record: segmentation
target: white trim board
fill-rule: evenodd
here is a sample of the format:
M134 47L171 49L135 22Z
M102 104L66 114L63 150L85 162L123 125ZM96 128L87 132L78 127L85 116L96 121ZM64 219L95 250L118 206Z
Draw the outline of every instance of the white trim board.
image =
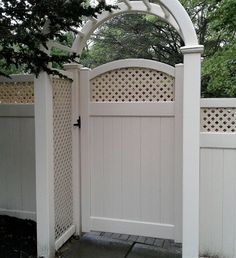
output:
M236 149L236 133L200 133L200 147L203 148L217 148Z
M15 217L22 219L30 219L34 221L36 221L36 212L30 211L18 210L14 210L4 209L0 208L0 215L5 215Z
M174 110L174 102L160 103L106 103L94 103L90 102L90 116L139 116L137 117L144 116L174 116L175 111Z
M121 60L113 61L97 67L92 70L91 71L90 76L90 80L100 75L109 71L118 69L122 68L135 67L147 68L160 71L161 72L168 74L174 77L175 75L175 68L169 65L155 61L151 60L143 59L125 59Z
M0 117L34 117L34 104L1 104L0 107Z
M143 221L143 222L132 220L121 219L117 219L101 217L90 217L91 226L91 230L99 231L103 230L104 231L110 232L111 227L116 233L127 234L140 235L140 231L141 233L142 231L141 235L145 236L154 237L161 237L167 239L173 239L174 237L174 232L175 226L171 224L167 224L153 223Z
M58 238L55 242L55 250L57 250L72 236L75 232L75 225L71 225L70 228L65 231L62 236Z
M229 108L236 107L236 98L201 98L200 103L201 108L211 108L216 107Z
M19 75L14 74L9 76L11 77L10 78L2 76L0 76L0 83L3 82L9 82L7 83L16 82L33 82L34 80L34 75L30 74L17 74Z

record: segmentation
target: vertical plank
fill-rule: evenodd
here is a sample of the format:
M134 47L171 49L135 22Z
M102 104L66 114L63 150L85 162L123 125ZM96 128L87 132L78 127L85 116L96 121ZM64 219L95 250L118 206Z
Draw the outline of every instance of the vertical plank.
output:
M2 118L3 124L2 122L1 131L1 171L2 189L0 190L2 194L0 198L1 200L1 208L15 210L17 209L20 210L22 206L21 181L22 181L21 172L21 167L19 161L19 156L21 155L21 151L19 151L19 126L20 118L10 118L4 117L6 118Z
M20 118L10 119L9 117L8 122L8 139L10 140L8 146L7 145L8 151L8 156L6 157L7 165L8 163L7 172L8 172L6 176L7 180L7 209L23 210L22 209L22 181L23 179L21 174L22 172L21 160L22 154L20 142Z
M174 224L174 118L161 118L161 222L164 223Z
M36 211L36 193L35 188L36 190L35 171L35 143L34 122L34 118L21 118L20 127L20 133L21 137L19 138L20 146L24 146L24 148L21 147L21 162L22 172L21 170L22 182L21 188L22 194L22 209L26 211Z
M104 134L104 126L102 117L95 117L90 119L90 156L91 171L90 169L91 177L91 216L103 216L104 212L104 176L103 172L104 154L104 138L103 140Z
M210 186L210 190L209 197L211 201L210 206L211 208L208 207L208 214L210 221L210 227L209 229L211 233L211 244L210 249L213 253L217 251L221 253L222 249L222 230L223 208L223 171L224 161L223 150L219 149L210 149L211 153L211 178L209 182Z
M112 173L113 167L113 124L112 118L108 117L104 117L103 120L104 125L103 128L103 162L104 166L103 167L103 183L104 203L104 217L112 217L113 213L113 189L113 177L113 171Z
M0 164L0 208L4 208L4 210L7 206L7 172L8 174L7 168L8 170L7 157L10 155L8 154L9 148L9 136L8 138L9 131L8 127L7 118L0 118Z
M118 117L114 118L112 118L112 125L113 135L112 142L113 146L112 154L113 152L112 165L112 170L110 171L112 178L111 183L112 193L112 197L111 216L114 218L122 218L122 118Z
M156 222L160 222L161 208L161 152L160 143L161 141L160 118L141 118L141 219L144 221Z
M140 219L140 118L129 117L127 118L123 118L123 141L122 143L123 147L122 152L123 156L122 157L123 161L122 174L123 196L122 200L123 204L123 213L124 219L132 219L136 220Z
M222 238L223 244L222 249L222 254L227 257L233 257L235 256L234 252L235 230L233 226L236 222L235 221L236 217L235 206L236 202L235 200L236 178L236 150L224 149L224 156L223 179L223 190L224 188L223 195L223 218L222 223L223 233Z
M200 159L200 254L208 253L209 249L211 245L211 217L209 213L211 210L211 184L210 186L211 179L212 163L211 154L211 149L202 148L200 154L201 154Z

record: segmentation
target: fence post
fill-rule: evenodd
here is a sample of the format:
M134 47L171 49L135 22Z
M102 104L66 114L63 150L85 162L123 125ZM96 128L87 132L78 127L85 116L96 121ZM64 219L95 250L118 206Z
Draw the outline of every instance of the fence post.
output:
M200 131L200 105L201 63L201 54L203 50L203 46L198 46L190 47L182 47L181 50L184 55L184 68L183 91L183 251L182 258L197 258L199 253L199 171Z
M50 258L54 257L55 251L55 234L54 229L55 225L54 210L54 179L53 156L53 101L52 82L49 75L45 72L41 72L39 76L34 81L35 107L35 127L36 161L36 199L37 221L37 249L39 257Z
M183 71L184 67L183 64L177 64L175 67L175 203L175 238L174 236L175 242L182 242L182 186L182 174L183 170L182 165L182 155L183 133Z
M76 229L76 235L80 235L81 233L81 210L80 206L81 204L81 189L80 182L81 178L80 173L80 149L79 128L75 126L72 129L72 170L73 176L72 174L73 182L73 224L75 225ZM73 63L64 65L64 69L72 73L73 80L72 85L72 124L75 124L79 118L80 114L79 105L79 74L81 66L80 64Z

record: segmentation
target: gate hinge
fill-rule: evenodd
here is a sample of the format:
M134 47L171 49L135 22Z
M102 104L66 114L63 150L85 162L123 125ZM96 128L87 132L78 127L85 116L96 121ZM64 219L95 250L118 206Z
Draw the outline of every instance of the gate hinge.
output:
M73 126L78 126L76 127L81 128L81 120L80 115L78 119L77 118L77 123L73 124Z

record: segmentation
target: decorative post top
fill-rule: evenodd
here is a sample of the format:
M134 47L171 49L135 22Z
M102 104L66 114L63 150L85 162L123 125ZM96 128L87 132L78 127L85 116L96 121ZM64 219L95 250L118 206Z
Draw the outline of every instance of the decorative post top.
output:
M64 64L63 67L65 70L69 70L78 69L78 70L82 68L83 66L83 65L76 63L67 63L69 64Z
M193 46L185 46L180 48L181 52L184 54L200 53L201 55L204 51L204 46L202 45L197 45Z

